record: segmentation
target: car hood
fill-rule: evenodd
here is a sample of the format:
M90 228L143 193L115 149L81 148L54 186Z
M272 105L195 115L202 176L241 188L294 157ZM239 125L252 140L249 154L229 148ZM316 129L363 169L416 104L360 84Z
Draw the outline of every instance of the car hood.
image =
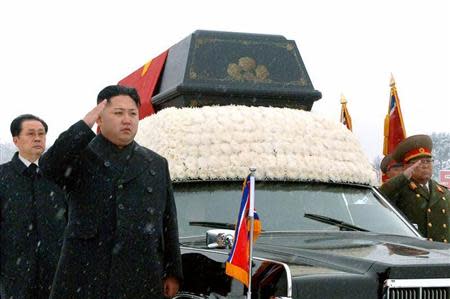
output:
M416 238L390 235L382 235L362 232L292 233L277 232L277 233L263 233L256 242L254 249L254 256L267 259L279 261L289 265L293 276L307 272L320 273L334 271L352 273L365 273L369 270L379 272L389 271L391 278L396 276L406 278L407 273L422 268L426 266L429 277L439 277L443 272L450 273L450 245L436 242L431 242Z

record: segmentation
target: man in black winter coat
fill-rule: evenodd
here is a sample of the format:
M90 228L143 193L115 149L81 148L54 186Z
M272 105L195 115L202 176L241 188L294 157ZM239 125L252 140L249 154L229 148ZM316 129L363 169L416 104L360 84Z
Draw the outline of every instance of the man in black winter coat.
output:
M11 130L13 141L18 149L11 161L0 166L0 201L1 205L0 220L0 297L4 299L16 298L25 299L45 299L49 297L53 279L56 269L61 247L64 228L66 222L65 203L64 195L58 186L43 176L39 166L39 158L44 151L46 142L47 124L39 118L29 114L18 116L11 124Z
M64 238L64 243L51 295L52 299L80 298L84 299L143 298L152 298L173 297L177 292L182 276L176 212L167 160L146 148L140 146L134 140L138 126L139 97L135 89L117 85L105 87L99 94L97 101L98 105L81 120L62 133L43 158L44 173L48 175L67 190L69 218ZM101 132L96 137L91 128L96 121Z

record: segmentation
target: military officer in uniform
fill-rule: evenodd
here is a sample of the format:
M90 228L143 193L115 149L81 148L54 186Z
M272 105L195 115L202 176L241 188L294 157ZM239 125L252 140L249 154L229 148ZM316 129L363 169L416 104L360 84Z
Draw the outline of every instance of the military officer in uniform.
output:
M393 159L391 154L387 154L382 160L380 164L380 168L382 172L382 181L383 183L403 172L403 164L398 162Z
M427 135L415 135L407 138L400 143L392 155L393 159L397 161L401 161L404 165L405 170L400 174L383 184L380 189L406 216L411 222L416 224L422 235L432 241L438 241L447 243L450 239L450 225L449 208L450 194L447 189L431 179L433 169L432 150L432 139Z

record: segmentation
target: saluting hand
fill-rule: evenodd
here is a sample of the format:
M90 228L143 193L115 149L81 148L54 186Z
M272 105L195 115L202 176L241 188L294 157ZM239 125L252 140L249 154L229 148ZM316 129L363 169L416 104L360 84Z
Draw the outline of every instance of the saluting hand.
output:
M89 112L87 113L83 119L84 123L85 122L91 129L99 117L101 112L103 111L107 103L107 101L106 99L101 102L94 108Z
M421 161L419 160L417 161L409 167L408 168L403 171L405 172L403 172L405 176L409 179L411 179L412 175L415 170L421 163Z

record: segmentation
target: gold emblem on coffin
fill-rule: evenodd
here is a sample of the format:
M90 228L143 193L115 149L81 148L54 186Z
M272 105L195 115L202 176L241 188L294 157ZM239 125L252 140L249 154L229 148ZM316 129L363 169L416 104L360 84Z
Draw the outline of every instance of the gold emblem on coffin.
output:
M266 66L261 64L257 64L255 59L251 57L242 57L238 59L237 63L229 63L227 69L227 73L232 80L243 81L264 82L268 82L272 81L269 78L270 74Z

